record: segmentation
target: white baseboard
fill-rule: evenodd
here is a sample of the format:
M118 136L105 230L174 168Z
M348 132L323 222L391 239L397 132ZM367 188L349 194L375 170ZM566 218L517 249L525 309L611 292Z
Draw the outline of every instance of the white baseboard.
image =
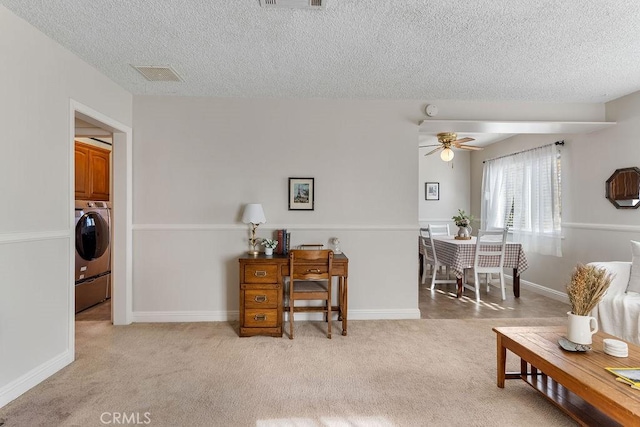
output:
M160 323L183 322L213 322L238 320L239 316L239 312L237 311L179 311L171 312L167 311L163 312L132 312L132 321L140 323Z
M161 323L184 322L207 322L234 321L239 319L239 311L195 311L191 312L182 311L178 312L133 312L133 322L142 323ZM417 309L379 310L349 310L349 319L354 320L377 320L420 319L420 311ZM297 320L322 320L322 314L316 313L300 313L295 315Z
M529 291L545 296L558 301L564 302L568 304L569 302L568 296L563 292L558 291L529 281L523 280L521 277L520 282L521 293L523 289ZM512 276L505 275L505 279L512 285L513 283Z
M0 388L0 409L4 406L60 370L66 366L73 362L74 358L70 351L67 350L59 355L35 368L13 381Z

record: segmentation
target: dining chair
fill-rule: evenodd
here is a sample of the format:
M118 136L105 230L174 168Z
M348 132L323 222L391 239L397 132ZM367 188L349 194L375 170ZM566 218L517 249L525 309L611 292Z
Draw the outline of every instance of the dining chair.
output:
M428 224L428 228L430 231L432 236L449 235L451 235L450 232L449 224Z
M476 300L480 302L480 285L479 274L484 273L488 292L490 283L489 276L494 273L499 274L502 300L506 300L504 273L504 264L507 232L506 228L501 230L479 230L476 241L474 261L473 269L474 273L474 285L473 289L475 292ZM465 284L465 287L470 288L470 286Z
M428 224L428 226L431 236L449 236L451 235L450 231L449 224ZM449 278L449 268L447 265L445 268L447 276ZM442 273L442 266L440 266L440 272Z
M327 329L327 337L331 339L331 322L332 268L334 255L332 250L321 250L295 249L289 251L288 301L289 309L290 339L294 339L294 313L301 312L319 312L326 313ZM296 306L294 301L306 301L317 300L323 301L323 306Z
M449 267L439 261L437 255L434 242L431 233L430 228L427 228L426 237L421 237L421 241L423 246L423 261L433 266L431 278L431 284L430 289L434 290L436 284L440 284L457 283L457 281L449 278ZM438 271L441 267L445 267L446 275L446 279L437 279ZM425 277L424 271L426 271L426 265L424 265L422 283L423 285L425 282Z

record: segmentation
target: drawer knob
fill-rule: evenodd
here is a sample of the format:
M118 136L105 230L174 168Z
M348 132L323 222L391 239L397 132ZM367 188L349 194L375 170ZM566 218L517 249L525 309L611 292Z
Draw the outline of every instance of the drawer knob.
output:
M308 268L307 273L320 273L320 270L318 269L309 269Z
M260 303L266 302L267 300L267 296L265 295L257 295L254 297L254 301Z
M266 314L258 314L254 316L254 320L257 321L265 321L267 318Z
M267 276L267 272L265 271L255 271L254 276L259 277L265 277Z

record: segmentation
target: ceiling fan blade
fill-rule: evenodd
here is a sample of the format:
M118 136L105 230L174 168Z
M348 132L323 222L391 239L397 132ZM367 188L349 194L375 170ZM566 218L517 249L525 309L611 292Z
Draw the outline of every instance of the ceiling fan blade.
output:
M482 147L470 146L466 145L454 144L455 147L461 149L476 151L482 150L483 149Z
M425 148L430 147L441 146L441 144L430 144L432 145L427 145L419 146L419 148Z
M451 142L453 143L451 144L461 144L466 142L470 142L475 140L474 138L466 137L464 138L459 139Z
M441 149L443 148L441 147L439 147L435 149L424 155L426 156L430 155L440 150Z

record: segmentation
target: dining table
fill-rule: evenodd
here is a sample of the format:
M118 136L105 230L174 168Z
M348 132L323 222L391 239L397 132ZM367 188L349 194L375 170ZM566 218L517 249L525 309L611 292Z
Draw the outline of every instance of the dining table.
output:
M477 237L473 236L469 239L456 239L457 236L445 235L432 237L435 249L439 262L449 267L449 271L456 275L457 289L457 298L462 297L463 289L463 282L465 269L473 268L475 255L476 241ZM505 249L504 267L513 269L513 289L514 297L520 298L520 274L528 268L528 263L523 249L521 243L507 242ZM420 240L420 254L423 255L423 246Z

